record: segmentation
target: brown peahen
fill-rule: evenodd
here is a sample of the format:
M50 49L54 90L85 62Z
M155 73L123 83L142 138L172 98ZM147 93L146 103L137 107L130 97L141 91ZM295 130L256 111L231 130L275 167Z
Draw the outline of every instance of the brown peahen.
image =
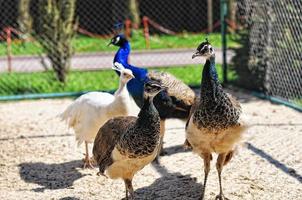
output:
M120 117L114 118L106 122L103 127L101 127L94 141L93 154L96 161L99 166L99 174L104 175L105 172L112 179L122 178L124 180L126 191L126 199L128 199L128 191L130 194L132 200L134 197L134 193L132 185L132 180L134 175L145 166L151 162L156 156L160 146L160 119L159 114L154 105L153 100L156 95L165 88L155 81L148 81L144 87L144 102L138 117L127 116L129 117Z
M186 144L192 147L193 151L199 155L204 160L204 172L205 174L203 188L201 199L204 199L206 185L208 174L210 170L210 162L212 159L212 153L218 154L216 165L218 173L220 190L219 195L216 196L216 199L223 200L227 199L223 194L221 179L222 168L231 160L235 148L247 126L242 120L241 113L241 106L231 95L225 92L218 80L218 77L215 66L215 54L213 48L208 41L201 43L198 47L196 52L192 57L202 56L207 59L202 72L202 77L200 97L191 108L190 116L186 126Z

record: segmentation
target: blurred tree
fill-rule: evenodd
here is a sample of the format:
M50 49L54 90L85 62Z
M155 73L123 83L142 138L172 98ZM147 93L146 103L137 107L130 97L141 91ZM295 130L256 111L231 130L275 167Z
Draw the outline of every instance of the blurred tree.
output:
M236 3L238 3L234 0L229 0L227 1L228 5L228 14L229 24L230 22L229 27L232 29L228 29L233 32L234 32L234 28L236 27Z
M32 0L21 0L19 1L18 10L19 11L18 22L20 31L25 35L21 35L26 37L31 33L32 29L32 18L30 14L30 1Z
M130 15L132 20L133 26L134 29L138 29L138 28L140 24L140 16L139 11L138 0L130 0L129 3L129 7Z
M74 37L75 33L76 25L74 18L75 12L75 0L42 0L38 2L39 19L36 19L39 29L33 31L33 35L41 45L45 51L47 56L48 57L59 81L64 83L66 80L66 75L70 67L70 63L73 52L71 42Z

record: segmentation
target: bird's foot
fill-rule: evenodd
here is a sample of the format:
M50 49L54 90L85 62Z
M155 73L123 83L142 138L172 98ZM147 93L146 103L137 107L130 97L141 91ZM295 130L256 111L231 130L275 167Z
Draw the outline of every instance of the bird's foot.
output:
M215 200L230 200L223 195L223 194L220 194L216 196Z
M122 200L135 200L135 198L130 196L131 197L125 196L127 197L122 198Z
M85 169L88 168L92 168L90 169L94 168L95 160L92 158L86 157L83 159L84 163L83 168Z
M97 175L98 176L105 176L103 177L108 178L108 176L107 176L103 173L102 172L98 172Z
M160 164L159 160L159 156L156 156L154 160L153 159L152 163L155 164L159 165Z
M188 140L185 140L184 145L183 143L183 148L186 150L192 150L192 147Z

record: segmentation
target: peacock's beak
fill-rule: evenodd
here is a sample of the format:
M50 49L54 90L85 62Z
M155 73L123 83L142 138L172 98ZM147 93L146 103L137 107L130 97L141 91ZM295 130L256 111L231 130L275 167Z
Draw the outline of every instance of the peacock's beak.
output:
M202 56L201 55L199 51L197 51L192 55L192 59L193 59L198 56Z
M112 41L111 41L106 45L109 46L112 44Z

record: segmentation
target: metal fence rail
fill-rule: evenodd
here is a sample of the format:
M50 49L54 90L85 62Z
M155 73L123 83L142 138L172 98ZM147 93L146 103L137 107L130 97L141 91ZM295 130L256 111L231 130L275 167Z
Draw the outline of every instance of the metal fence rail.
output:
M237 73L239 78L238 82L241 86L260 91L269 96L275 97L292 103L302 108L302 41L302 28L301 24L302 18L301 12L302 8L302 1L280 0L264 0L260 1L246 0L236 0L236 6L237 32L240 36L237 35L232 39L241 42L241 48L235 50L236 55L233 59L234 64L233 69Z

